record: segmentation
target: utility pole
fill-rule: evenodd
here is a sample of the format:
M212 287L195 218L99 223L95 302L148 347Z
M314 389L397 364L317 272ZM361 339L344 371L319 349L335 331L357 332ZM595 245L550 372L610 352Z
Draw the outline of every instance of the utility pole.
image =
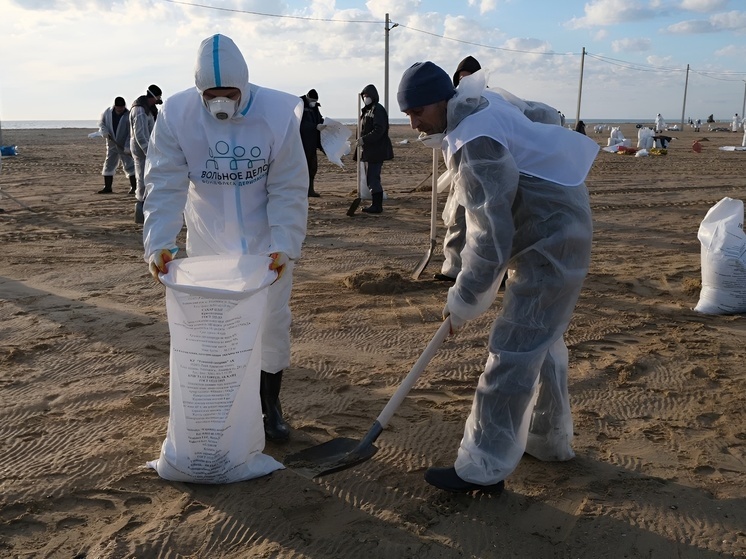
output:
M581 63L580 74L580 79L578 96L576 116L575 123L576 129L580 119L580 113L582 90L583 79L584 61L586 51L584 46L582 49Z
M388 113L389 109L389 105L388 101L389 95L389 34L390 30L399 25L395 23L390 26L391 20L390 22L389 13L385 13L385 65L384 88L384 107Z
M686 76L684 94L683 99L683 103L681 121L681 129L683 132L684 128L685 114L686 102L688 83L688 78L690 66L691 65L687 64Z

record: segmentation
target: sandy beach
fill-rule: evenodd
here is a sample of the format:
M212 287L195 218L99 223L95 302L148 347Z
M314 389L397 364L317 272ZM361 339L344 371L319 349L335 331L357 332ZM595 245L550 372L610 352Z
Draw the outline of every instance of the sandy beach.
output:
M378 440L379 453L359 466L311 480L288 468L247 482L216 486L169 482L143 466L158 456L169 416L169 338L163 287L154 283L142 258L141 227L133 222L134 201L121 168L114 180L114 194L101 196L104 141L88 139L86 129L3 130L3 144L18 145L18 156L3 158L0 235L0 558L304 558L601 558L708 559L746 556L746 321L743 315L715 316L694 313L701 282L699 226L709 208L724 197L746 199L746 152L720 152L719 146L740 145L742 133L675 131L666 156L637 157L600 152L588 178L594 221L592 265L567 336L576 459L563 463L547 463L525 456L500 496L447 494L422 480L427 466L452 464L486 355L487 336L500 302L454 337L447 339ZM321 158L315 187L322 197L310 200L308 232L293 288L292 364L283 377L282 406L293 431L288 444L268 443L264 452L281 461L289 454L336 437L362 438L439 327L448 285L433 279L442 261L443 223L438 219L438 248L421 278L413 281L412 271L429 247L431 150L417 145L415 132L399 124L391 129L396 158L384 166L382 179L387 195L382 215L345 216L355 191L355 165L349 160L343 170ZM589 136L605 147L609 132L596 135L588 121ZM635 125L622 125L623 134L637 143ZM694 139L702 140L702 153L691 151Z

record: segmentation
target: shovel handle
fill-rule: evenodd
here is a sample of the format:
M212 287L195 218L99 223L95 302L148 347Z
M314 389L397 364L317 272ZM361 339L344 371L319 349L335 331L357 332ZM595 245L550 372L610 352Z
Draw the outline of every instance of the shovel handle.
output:
M436 238L436 224L437 202L438 165L439 158L437 149L433 149L433 159L432 164L433 168L432 173L432 184L431 207L430 240L434 242Z
M386 427L389 421L395 412L399 407L437 351L444 340L450 335L451 321L449 316L443 322L428 345L422 353L401 384L377 418L377 422L381 429Z

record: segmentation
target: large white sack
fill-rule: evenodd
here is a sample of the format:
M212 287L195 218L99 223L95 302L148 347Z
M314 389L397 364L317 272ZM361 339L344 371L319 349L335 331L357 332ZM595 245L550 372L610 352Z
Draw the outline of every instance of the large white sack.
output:
M262 476L284 467L279 462L262 453L265 442L259 393L261 360L261 326L265 317L267 289L277 275L267 267L271 261L268 257L238 255L196 257L172 261L161 280L166 287L166 300L171 342L170 359L170 410L167 434L158 459L147 464L167 480L213 484L230 483Z
M744 208L742 201L725 197L710 209L701 223L698 234L698 238L701 244L702 287L699 301L694 310L708 314L733 314L746 312L746 235L743 230Z
M350 129L340 122L329 118L324 118L323 122L326 126L320 133L320 139L322 147L327 158L330 162L340 167L344 167L341 157L350 153L350 145L348 140L351 135Z

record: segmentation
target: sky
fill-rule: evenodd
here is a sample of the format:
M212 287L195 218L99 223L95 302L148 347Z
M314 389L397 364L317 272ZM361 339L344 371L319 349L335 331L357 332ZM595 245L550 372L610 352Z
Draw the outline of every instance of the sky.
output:
M488 83L523 98L548 103L573 120L577 114L587 123L599 118L652 121L659 112L670 122L713 115L718 120L729 121L735 113L742 115L746 92L746 0L182 0L0 0L0 36L3 40L3 55L0 59L0 120L94 120L121 95L129 104L152 83L162 88L165 97L193 86L196 50L203 39L219 32L234 39L248 62L250 82L300 95L316 88L324 117L351 119L357 114L357 95L366 84L375 84L391 118L406 118L396 104L396 91L403 71L417 61L432 60L451 75L464 56L473 55L489 73ZM385 89L388 66L388 97Z

